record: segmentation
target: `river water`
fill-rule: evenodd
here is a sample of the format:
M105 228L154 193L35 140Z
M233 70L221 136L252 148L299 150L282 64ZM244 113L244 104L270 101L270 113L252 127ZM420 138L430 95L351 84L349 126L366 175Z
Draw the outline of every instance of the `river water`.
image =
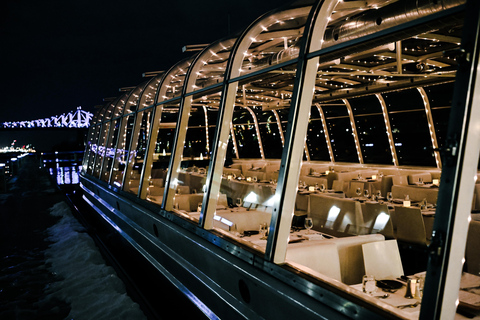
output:
M113 268L107 265L91 238L83 227L74 217L63 196L52 182L41 162L33 157L28 157L23 160L17 175L9 181L6 192L0 194L0 319L80 319L147 319L138 304L131 299L126 292L124 284L117 276Z

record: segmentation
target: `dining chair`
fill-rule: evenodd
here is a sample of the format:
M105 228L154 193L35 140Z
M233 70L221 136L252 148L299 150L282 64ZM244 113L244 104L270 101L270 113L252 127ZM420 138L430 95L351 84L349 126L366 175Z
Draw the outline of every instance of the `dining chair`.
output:
M362 244L363 257L365 270L365 274L372 275L378 280L385 279L395 279L404 275L403 267L398 247L397 240L391 240L379 241Z
M427 245L427 238L426 234L424 220L420 208L414 207L410 207L396 206L395 209L396 235L397 240L399 240L411 243L423 245Z

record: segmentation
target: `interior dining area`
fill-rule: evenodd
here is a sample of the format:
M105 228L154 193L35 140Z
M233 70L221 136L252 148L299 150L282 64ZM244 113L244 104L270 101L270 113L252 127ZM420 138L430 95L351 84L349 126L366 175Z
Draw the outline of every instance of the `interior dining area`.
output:
M457 106L475 89L464 84L471 73L462 69L467 16L464 1L426 1L412 9L402 1L362 1L338 1L295 1L290 5L265 14L240 33L212 43L163 72L149 74L139 86L125 91L97 111L88 135L82 174L134 203L191 230L203 230L219 239L215 244L240 259L247 252L258 259L280 266L286 272L337 294L345 301L354 301L373 314L392 319L428 319L432 310L450 319L480 318L480 223L480 172L478 131L478 106L462 109ZM468 136L468 145L451 144L459 136ZM443 299L434 293L439 287L449 292ZM298 290L317 298L307 287L298 285ZM435 262L437 251L445 260ZM472 129L455 123L471 123Z

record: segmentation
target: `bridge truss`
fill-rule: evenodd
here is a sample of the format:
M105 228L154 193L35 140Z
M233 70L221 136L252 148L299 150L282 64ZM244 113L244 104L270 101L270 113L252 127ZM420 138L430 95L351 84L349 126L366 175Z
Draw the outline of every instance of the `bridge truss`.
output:
M77 110L58 116L52 116L48 118L35 120L26 121L4 122L0 124L0 127L5 128L88 128L90 125L90 121L94 115L87 111L82 110L81 107L77 107Z

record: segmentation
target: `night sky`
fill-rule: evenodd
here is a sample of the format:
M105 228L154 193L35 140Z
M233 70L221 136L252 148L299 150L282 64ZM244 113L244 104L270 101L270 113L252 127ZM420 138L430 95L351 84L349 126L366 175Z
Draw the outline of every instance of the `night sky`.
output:
M32 0L4 0L0 6L0 59L1 63L0 92L0 122L38 119L66 113L79 107L92 112L95 106L104 104L102 98L118 96L120 87L135 86L143 82L142 73L149 71L168 70L171 66L192 53L182 53L181 49L184 45L209 43L241 30L262 14L292 1L280 0L249 0L237 1L215 0L194 1L96 0L65 1L53 0L40 1Z

